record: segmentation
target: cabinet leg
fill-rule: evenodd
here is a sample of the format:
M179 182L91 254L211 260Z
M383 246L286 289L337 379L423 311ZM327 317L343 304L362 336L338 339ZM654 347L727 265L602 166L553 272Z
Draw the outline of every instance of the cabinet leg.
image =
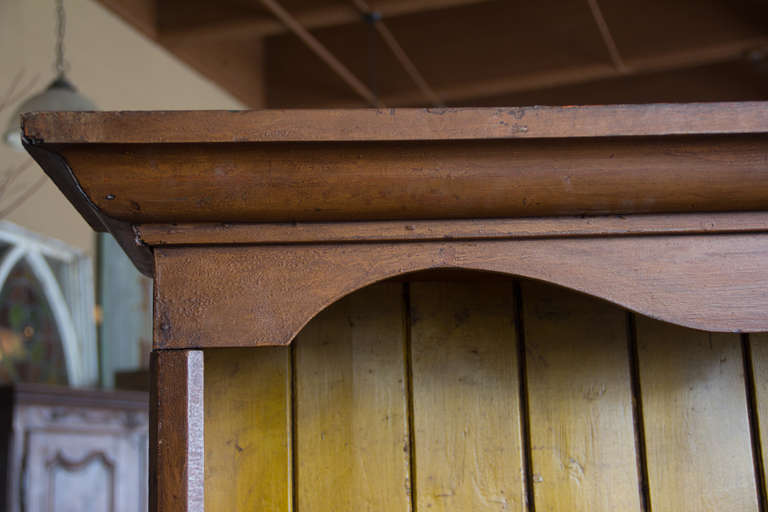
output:
M150 512L204 512L204 445L203 428L204 422L203 399L203 352L199 350L161 350L152 352L151 361L150 426L150 465L149 472Z

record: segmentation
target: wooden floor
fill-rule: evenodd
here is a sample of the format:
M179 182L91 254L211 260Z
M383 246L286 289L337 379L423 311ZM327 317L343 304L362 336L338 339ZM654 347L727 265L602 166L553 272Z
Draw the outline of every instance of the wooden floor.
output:
M768 335L745 336L694 331L631 314L609 303L542 283L495 278L478 281L440 281L388 282L366 288L336 303L312 321L289 348L225 349L205 351L205 503L208 511L541 511L765 511L763 432L768 434Z

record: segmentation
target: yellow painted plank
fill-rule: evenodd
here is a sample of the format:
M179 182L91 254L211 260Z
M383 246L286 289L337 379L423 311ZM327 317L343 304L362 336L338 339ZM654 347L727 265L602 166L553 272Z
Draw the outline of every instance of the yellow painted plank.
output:
M738 335L709 333L684 328L638 316L637 323L638 361L644 413L644 420L651 505L654 512L754 511L758 509L740 340Z
M641 502L632 399L631 372L628 345L626 312L616 306L578 293L542 283L525 280L522 284L523 319L525 329L525 341L534 499L537 511L640 511Z
M496 282L460 283L419 282L411 283L411 326L415 460L416 464L416 511L479 511L524 510L524 484L522 460L517 352L514 316L514 293L510 280Z
M266 510L278 512L292 510L291 449L290 349L285 346L235 349L209 349L204 351L204 361L205 510L240 511Z
M406 389L404 313L402 284L385 283L366 288L338 302L312 320L295 341L295 404L297 509L305 512L410 511L410 483L408 425Z
M768 467L768 333L749 334L749 346L751 351L753 370L754 389L756 406L755 410L762 451L760 455L762 460L762 465L764 473ZM764 493L768 493L768 490L764 489ZM763 486L766 482L762 482Z

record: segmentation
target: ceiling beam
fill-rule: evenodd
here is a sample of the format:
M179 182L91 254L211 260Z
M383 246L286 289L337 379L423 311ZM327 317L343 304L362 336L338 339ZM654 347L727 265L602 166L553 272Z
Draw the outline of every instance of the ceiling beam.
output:
M135 0L131 1L119 0L96 0L101 4L145 35L153 39L157 36L157 0Z
M432 95L448 105L472 104L472 100L528 94L532 91L562 89L590 83L690 69L722 63L736 63L748 53L768 50L768 36L758 21L768 9L749 0L681 0L673 5L663 0L650 0L634 18L630 5L604 0L546 0L519 3L485 0L379 0L370 8L387 20L387 28ZM355 107L367 105L316 57L259 1L226 3L213 9L210 4L190 0L186 14L163 22L163 11L172 12L177 0L97 0L252 107ZM381 38L371 37L372 25L363 23L351 0L340 0L327 6L309 0L279 0L299 26L312 31L312 36L386 106L422 106L436 101L425 101L425 94ZM659 29L650 36L647 28L652 26ZM595 18L595 7L599 1L599 16Z
M242 38L221 36L217 37L176 39L168 41L161 36L158 41L168 50L182 61L224 89L249 108L264 108L265 102L263 63L263 47L261 38L252 38L248 40Z
M163 37L176 38L216 36L225 34L229 36L252 36L265 37L288 33L289 29L280 21L267 13L263 16L256 16L246 19L236 19L207 24L203 19L201 24L182 28L163 30ZM290 13L302 27L310 30L360 22L362 14L353 6L339 1L338 5L295 11ZM416 13L489 2L490 0L384 0L371 5L382 18L386 18ZM116 0L99 0L103 2L120 3Z
M454 107L471 106L507 106L623 104L750 101L760 101L768 98L768 77L759 71L761 63L749 58L695 67L637 74L616 76L584 83L537 89L502 95L451 102Z
M318 57L322 60L357 94L372 106L380 108L384 107L375 94L362 82L302 25L289 13L283 7L277 0L260 0L262 4L270 10L276 18L280 20L289 29Z
M654 55L624 61L625 66L623 70L617 69L613 63L608 61L591 65L568 68L561 68L543 72L520 75L511 68L509 76L494 80L476 82L436 88L436 93L448 104L484 97L497 96L547 88L585 83L625 75L642 74L714 64L743 58L750 52L768 47L768 38L752 38L733 42L677 52ZM381 99L388 105L397 106L408 106L419 105L423 103L421 95L415 92L386 96Z

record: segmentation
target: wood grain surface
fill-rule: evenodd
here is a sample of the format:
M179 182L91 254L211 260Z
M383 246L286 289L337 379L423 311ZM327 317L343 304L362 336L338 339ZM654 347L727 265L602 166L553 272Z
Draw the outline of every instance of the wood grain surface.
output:
M762 487L761 497L764 501L768 495L768 488L766 488L766 468L768 468L768 419L768 333L750 334L746 347L748 351L752 368L753 400L753 415L752 419L754 423L756 438L752 448L759 447L761 452L756 457L756 464L758 472L757 485ZM766 510L768 503L764 502L762 510Z
M29 113L22 116L24 137L40 143L189 143L375 140L447 140L489 138L547 138L764 132L768 131L767 102L734 102L725 103L625 105L554 107L526 107L447 109L325 110L187 111L133 112L51 112Z
M287 344L317 312L350 292L385 278L425 269L450 268L491 271L540 279L594 295L644 314L688 326L716 331L768 331L768 261L758 256L768 251L768 236L743 235L644 237L434 243L321 245L157 248L155 252L156 262L155 343L157 348L180 348L273 345Z
M205 406L186 397L202 386L200 351L157 351L153 357L154 387L153 420L153 510L202 510L194 505L195 477L188 472L189 464L203 464L193 447L202 443L189 412L205 410L205 502L208 510L456 510L514 510L665 511L756 510L760 495L766 411L766 335L738 336L695 331L636 316L634 332L627 312L606 302L546 283L522 280L518 296L512 279L489 275L479 280L441 281L441 274L413 282L387 282L368 287L345 297L316 316L289 347L205 350ZM649 508L642 506L642 494L649 498Z
M765 431L764 352L761 341L677 327L640 317L635 331L627 330L627 315L614 306L559 289L528 283L523 286L523 326L516 319L517 300L506 279L456 283L372 283L425 270L476 270L536 279L589 294L654 318L708 331L768 332L768 239L764 212L768 199L768 103L543 108L263 112L43 113L24 117L26 144L97 229L114 224L126 247L155 247L155 352L152 357L151 510L203 511L208 487L208 508L290 510L501 510L537 509L641 510L644 499L652 511L760 510L765 456L757 451ZM210 353L204 400L203 353L196 348L288 345L304 327L294 347Z
M638 365L642 395L651 505L654 512L717 511L723 510L758 511L744 371L740 340L737 335L717 334L696 331L639 317L637 323Z
M407 512L411 510L411 483L405 352L404 308L400 283L388 283L367 288L341 300L319 315L301 332L294 346L295 354L296 509L305 512L381 510Z
M58 147L88 198L107 216L130 223L352 221L356 220L445 219L605 214L738 211L763 210L768 199L768 177L763 169L768 150L765 133L718 136L623 137L599 139L493 140L402 142L265 143L235 144L85 144Z
M203 352L192 350L174 351L154 351L151 357L150 423L149 440L150 454L149 509L153 512L204 512L204 487Z
M314 223L241 223L229 224L213 223L191 224L144 224L136 227L136 233L143 242L151 246L178 245L324 243L343 243L367 241L430 241L582 237L644 235L746 233L768 232L768 212L732 212L728 213L701 213L668 215L654 214L562 217L428 221L387 221Z
M414 441L416 466L415 509L435 511L471 510L476 511L525 510L525 483L523 473L523 442L521 434L521 417L513 289L506 280L501 283L487 283L477 286L466 283L412 283L411 288L411 337Z
M602 301L543 283L524 281L522 287L528 398L534 497L537 510L602 511L641 511L640 490L633 413L627 333L627 314L619 308Z
M292 452L292 429L291 364L290 349L283 347L264 348L258 350L238 349L217 349L205 351L205 504L208 511L222 510L237 511L260 510L278 512L293 511Z

